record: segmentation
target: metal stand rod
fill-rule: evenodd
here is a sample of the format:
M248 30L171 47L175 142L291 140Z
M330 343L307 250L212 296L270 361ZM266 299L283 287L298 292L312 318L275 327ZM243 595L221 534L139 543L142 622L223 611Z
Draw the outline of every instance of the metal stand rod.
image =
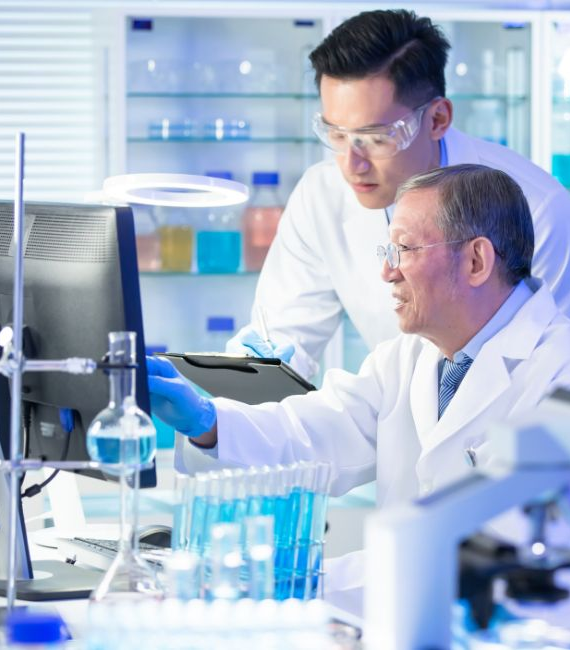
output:
M12 377L11 421L10 430L10 459L12 463L20 463L22 456L20 444L21 410L22 364L23 295L23 201L24 153L25 137L23 132L17 132L15 139L15 185L14 208L14 276L13 309L13 357L16 363L16 367ZM10 502L9 517L7 603L8 610L12 610L16 596L16 546L19 497L19 481L20 473L18 469L13 468L10 474Z
M112 473L118 473L118 470L122 467L122 463L103 463L95 461L53 461L37 459L23 459L16 463L12 461L0 461L0 472L10 472L14 471L18 472L35 471L45 468L49 468L65 470L74 470L78 469L97 470ZM154 465L152 461L144 464L129 464L130 470L142 470L152 469Z

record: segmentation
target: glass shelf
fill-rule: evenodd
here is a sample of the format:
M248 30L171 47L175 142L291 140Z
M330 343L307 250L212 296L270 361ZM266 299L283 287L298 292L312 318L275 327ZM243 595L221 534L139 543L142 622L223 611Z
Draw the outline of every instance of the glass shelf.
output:
M311 144L320 144L316 138L302 137L292 137L264 137L238 138L233 139L231 138L217 140L212 138L194 138L174 137L168 138L130 137L127 140L128 143L200 143L211 144L234 143L248 143L261 144L265 143L274 144L281 144L285 143L302 144L306 143Z
M448 96L449 99L453 101L467 101L490 100L495 100L510 103L521 103L529 101L529 95L517 95L495 94L469 93L453 93Z
M127 98L137 99L138 98L155 98L178 99L192 98L233 99L284 99L307 100L316 100L319 98L318 94L298 93L264 93L214 92L127 92Z
M260 271L239 271L235 273L200 273L192 271L159 271L139 271L139 275L143 277L165 277L163 278L172 277L213 278L220 277L249 277L258 275Z

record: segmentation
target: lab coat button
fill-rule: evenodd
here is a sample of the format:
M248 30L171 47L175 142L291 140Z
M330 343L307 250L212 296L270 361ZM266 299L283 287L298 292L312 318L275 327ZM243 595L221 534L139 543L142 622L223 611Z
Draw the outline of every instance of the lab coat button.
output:
M471 447L469 447L465 449L464 454L464 458L468 466L473 468L476 467L477 463L477 456L475 450Z

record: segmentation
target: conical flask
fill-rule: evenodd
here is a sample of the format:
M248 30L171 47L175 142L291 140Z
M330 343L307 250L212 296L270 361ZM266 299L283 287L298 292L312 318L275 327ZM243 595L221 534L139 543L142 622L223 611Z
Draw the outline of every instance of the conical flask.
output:
M109 360L111 364L121 364L128 367L109 370L110 398L109 405L94 418L87 432L87 445L90 457L94 460L108 465L105 472L118 474L120 486L120 536L118 553L99 585L91 595L91 599L96 601L134 597L161 597L162 591L154 570L140 555L137 541L139 465L152 461L156 451L156 432L150 417L137 406L135 396L136 374L134 367L136 360L136 332L110 332L109 337Z

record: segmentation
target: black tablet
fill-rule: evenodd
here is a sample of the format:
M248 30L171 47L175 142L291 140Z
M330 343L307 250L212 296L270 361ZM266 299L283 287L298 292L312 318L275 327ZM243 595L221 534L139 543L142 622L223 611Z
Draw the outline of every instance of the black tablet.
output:
M169 359L184 376L215 397L225 397L238 400L250 404L256 404L272 401L279 401L288 396L304 394L316 388L279 359L268 358L243 357L224 354L176 353L163 353L156 355Z

